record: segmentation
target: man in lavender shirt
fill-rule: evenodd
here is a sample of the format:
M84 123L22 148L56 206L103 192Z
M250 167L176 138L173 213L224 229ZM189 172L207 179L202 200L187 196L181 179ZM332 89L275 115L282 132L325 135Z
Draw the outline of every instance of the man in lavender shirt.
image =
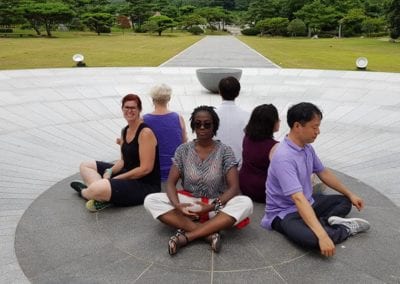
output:
M342 242L352 235L368 230L370 226L367 221L359 218L344 218L350 211L353 204L359 210L364 209L364 201L342 184L332 172L324 167L311 145L320 133L319 129L322 118L322 114L318 107L310 103L299 103L289 109L287 115L287 121L290 128L290 132L279 145L273 155L270 163L266 185L266 207L265 214L261 222L262 227L275 230L287 236L291 241L305 248L319 249L322 255L331 256L335 254L335 245ZM314 172L324 184L342 194L331 195L313 194L311 178Z

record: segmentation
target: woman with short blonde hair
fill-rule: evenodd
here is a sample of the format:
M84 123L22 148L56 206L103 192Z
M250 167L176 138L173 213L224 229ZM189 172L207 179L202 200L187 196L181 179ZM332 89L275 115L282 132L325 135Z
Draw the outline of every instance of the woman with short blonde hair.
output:
M159 151L161 175L161 180L166 182L168 175L172 162L172 158L174 155L176 148L181 144L187 141L186 129L183 117L177 113L168 109L168 104L171 98L172 88L165 84L159 84L151 88L150 97L152 98L154 106L154 111L143 116L144 121L154 132L157 138L159 145Z

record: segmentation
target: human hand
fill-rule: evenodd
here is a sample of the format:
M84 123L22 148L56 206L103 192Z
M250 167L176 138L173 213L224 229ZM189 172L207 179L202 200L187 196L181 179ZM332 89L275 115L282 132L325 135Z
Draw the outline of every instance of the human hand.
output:
M195 203L188 207L188 210L197 214L197 215L201 215L207 213L212 210L213 206L212 206L207 203L202 202L200 201L196 201Z
M178 210L182 213L187 216L196 217L198 216L198 214L190 211L190 206L194 205L191 203L180 203L176 205L176 209Z
M358 196L354 194L352 194L349 198L352 203L358 210L359 211L364 208L364 203L363 199Z
M195 212L199 215L202 215L207 213L213 210L215 205L206 203L200 201L196 201L196 203L192 204L193 205L189 207L189 209L191 212Z
M321 254L327 257L333 256L335 253L335 245L328 235L325 236L319 239L319 245Z

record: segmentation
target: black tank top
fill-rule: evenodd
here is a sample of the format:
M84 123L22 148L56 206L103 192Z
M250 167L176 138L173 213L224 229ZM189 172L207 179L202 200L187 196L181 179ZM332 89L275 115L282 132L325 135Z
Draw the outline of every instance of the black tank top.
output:
M135 135L134 139L129 143L127 143L126 137L128 126L123 129L123 140L124 138L123 144L121 148L122 155L124 162L124 170L129 171L135 168L140 166L139 149L138 137L143 128L149 128L145 123L141 123L138 128ZM158 143L155 149L155 160L154 165L152 171L148 174L137 180L139 180L147 184L160 185L161 181L159 161Z

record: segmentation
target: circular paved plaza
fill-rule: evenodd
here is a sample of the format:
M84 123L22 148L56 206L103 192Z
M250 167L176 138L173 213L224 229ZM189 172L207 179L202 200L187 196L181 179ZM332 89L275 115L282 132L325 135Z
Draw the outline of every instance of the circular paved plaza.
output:
M164 82L174 88L170 108L180 112L187 119L194 107L202 104L218 106L220 97L209 93L196 81L195 67L171 67L166 66L154 68L79 68L0 71L0 154L2 158L0 189L0 283L72 283L126 282L151 283L156 282L241 283L245 281L286 283L307 282L398 283L400 279L399 268L400 235L399 216L400 195L398 191L400 167L400 74L388 73L284 69L264 67L245 68L238 64L243 70L242 91L237 103L249 111L261 103L272 103L277 106L283 122L288 106L301 101L310 101L318 105L323 111L321 134L315 142L315 147L325 165L337 171L348 185L367 200L365 211L352 214L368 219L372 225L371 231L352 238L339 247L337 255L330 259L321 258L318 254L294 247L280 235L262 230L258 225L263 209L261 205L257 205L250 227L242 230L224 232L223 249L219 255L213 255L205 242L194 243L172 258L167 255L166 243L171 231L149 217L141 206L130 208L112 208L93 215L85 211L83 201L77 197L67 184L75 177L80 162L89 159L115 160L119 156L115 140L124 124L119 105L122 96L131 92L140 94L144 103L144 113L152 109L151 100L147 94L153 84ZM277 137L280 141L289 128L283 123ZM306 275L306 269L314 272Z

